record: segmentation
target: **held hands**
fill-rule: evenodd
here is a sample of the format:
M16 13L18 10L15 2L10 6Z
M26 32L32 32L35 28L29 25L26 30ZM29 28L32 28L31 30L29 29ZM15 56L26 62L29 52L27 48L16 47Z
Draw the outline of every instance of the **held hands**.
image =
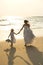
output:
M22 29L20 29L20 31L16 34L19 34L20 33Z
M17 33L13 33L16 34L16 35L20 33L20 31Z
M20 32L16 33L14 34L16 35L20 33ZM9 36L8 35L8 37L9 37Z
M19 31L17 34L19 34L21 32Z

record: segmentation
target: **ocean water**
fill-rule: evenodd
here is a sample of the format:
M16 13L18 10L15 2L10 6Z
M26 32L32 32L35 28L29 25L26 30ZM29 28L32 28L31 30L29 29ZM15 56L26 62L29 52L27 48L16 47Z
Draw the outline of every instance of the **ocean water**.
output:
M43 16L33 16L24 18L20 17L13 17L15 16L12 17L0 18L0 40L6 40L7 39L11 29L12 27L16 33L20 30L24 23L24 19L27 19L29 21L30 25L30 27L36 37L38 36L40 36L38 37L43 36ZM16 35L15 34L16 39L22 39L23 37L23 29L20 34Z

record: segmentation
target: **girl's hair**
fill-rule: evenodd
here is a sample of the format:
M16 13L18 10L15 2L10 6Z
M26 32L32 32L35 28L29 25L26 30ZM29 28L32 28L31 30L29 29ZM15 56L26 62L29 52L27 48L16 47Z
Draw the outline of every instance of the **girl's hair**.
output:
M13 30L15 29L11 29L11 32L15 31Z
M30 22L28 20L24 20L24 23Z

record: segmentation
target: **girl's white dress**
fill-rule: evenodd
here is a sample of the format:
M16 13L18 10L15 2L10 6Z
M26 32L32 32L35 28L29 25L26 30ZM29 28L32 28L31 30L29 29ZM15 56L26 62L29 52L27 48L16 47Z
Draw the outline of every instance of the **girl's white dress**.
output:
M25 43L31 43L35 36L34 35L31 29L29 28L31 27L25 26L24 27L24 39Z
M15 35L14 37L14 32L11 32L9 36L11 37L11 42L14 43L16 42Z

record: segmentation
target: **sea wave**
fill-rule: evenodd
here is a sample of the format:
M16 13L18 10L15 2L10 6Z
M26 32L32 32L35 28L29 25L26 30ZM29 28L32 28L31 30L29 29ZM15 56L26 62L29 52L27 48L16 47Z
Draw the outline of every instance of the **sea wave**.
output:
M32 16L27 18L29 21L32 29L43 29L43 16ZM12 26L10 25L14 26L18 26L18 28L21 24L22 27L23 23L23 20L25 19L17 18L12 20L2 19L0 21L0 26Z

